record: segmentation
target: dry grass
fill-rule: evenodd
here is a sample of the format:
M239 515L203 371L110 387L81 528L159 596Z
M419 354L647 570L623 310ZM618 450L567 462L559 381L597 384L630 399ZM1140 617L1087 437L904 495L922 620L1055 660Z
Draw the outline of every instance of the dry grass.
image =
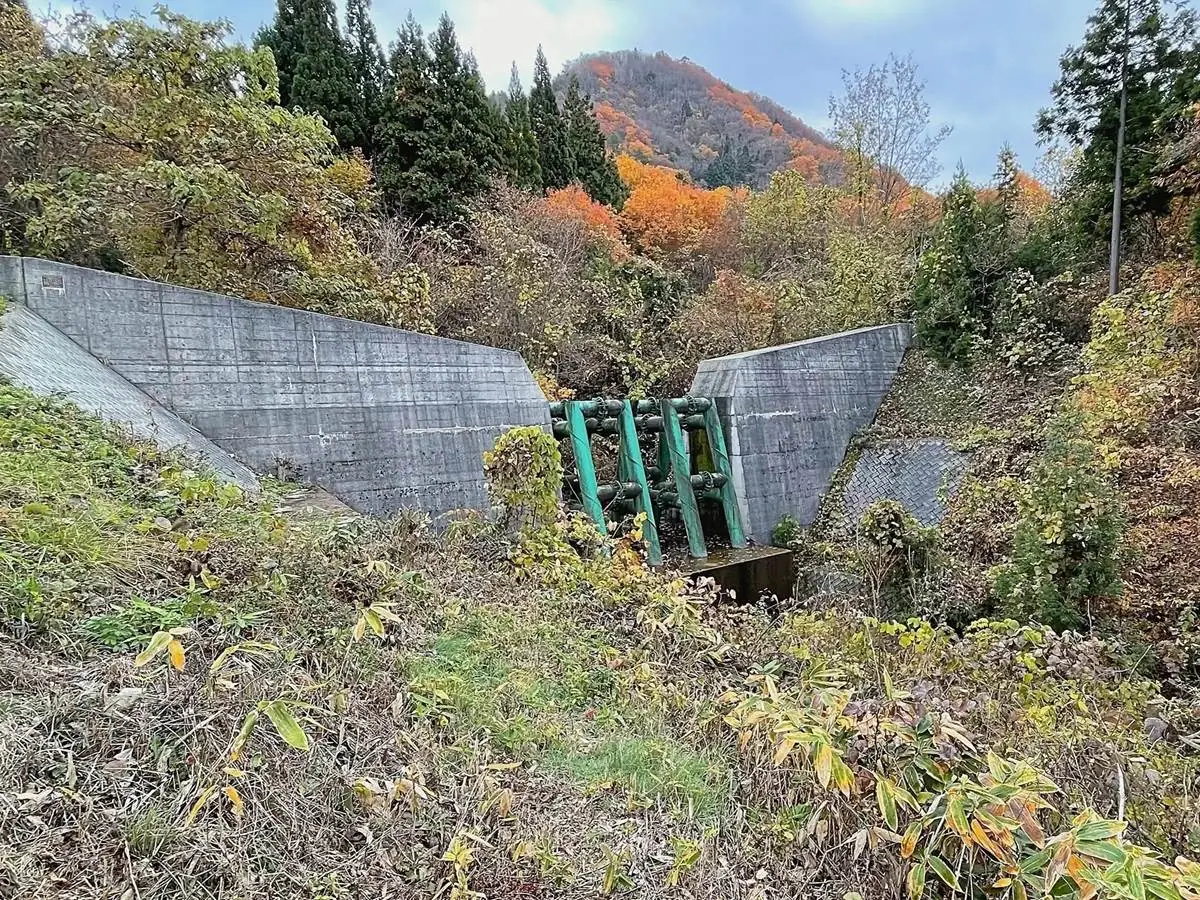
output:
M67 485L31 509L27 475L0 482L0 530L8 576L0 634L0 895L28 898L466 898L595 898L608 889L623 896L736 898L894 896L907 868L886 843L857 850L855 835L877 816L870 781L885 669L929 714L956 716L980 746L1028 755L1060 781L1064 814L1088 805L1113 815L1120 801L1114 776L1120 766L1136 837L1168 854L1188 849L1195 784L1187 709L1131 675L1103 641L1029 636L1010 625L966 637L925 625L889 630L854 616L793 615L774 623L755 610L715 606L710 591L683 592L666 578L648 573L620 546L612 557L584 558L553 540L515 564L511 537L469 519L438 537L414 519L380 522L287 513L308 505L271 486L262 504L228 496L146 448L133 448L86 418L4 388L0 473L31 470ZM773 660L783 688L802 696L814 671L839 670L854 694L841 735L859 782L848 796L825 792L799 757L777 766L757 739L742 747L723 717L748 676ZM116 511L96 526L120 553L93 571L87 557L28 544L29 520L60 519L101 506ZM263 715L236 761L229 751L248 714L271 701L287 701L309 738L307 753L290 746ZM139 668L133 659L154 629L182 622L186 660L178 672L161 656ZM370 604L381 604L397 618L356 640L354 625ZM209 671L224 651L253 640L279 647L267 653L237 652ZM1151 714L1168 726L1151 740L1140 725ZM31 577L42 580L39 602L20 586Z

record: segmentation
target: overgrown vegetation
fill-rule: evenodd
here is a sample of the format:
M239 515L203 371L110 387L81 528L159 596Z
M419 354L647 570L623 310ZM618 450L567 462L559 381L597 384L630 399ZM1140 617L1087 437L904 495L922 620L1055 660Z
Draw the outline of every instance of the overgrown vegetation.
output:
M716 890L722 897L821 888L875 895L998 882L1125 897L1131 880L1191 895L1197 875L1189 862L1164 863L1189 845L1195 769L1181 746L1138 725L1148 715L1182 724L1186 706L1157 696L1152 683L1129 678L1106 643L1001 621L976 623L962 635L918 620L896 625L860 616L793 613L774 623L757 611L715 606L713 594L648 571L629 542L579 544L588 528L561 514L515 532L465 519L439 539L414 521L293 520L275 511L277 488L254 501L70 409L5 386L0 426L5 618L1 639L4 753L3 876L26 896L52 896L61 881L92 894L133 890L142 896L276 896L281 882L301 896L339 896L350 889L464 896ZM863 527L888 554L907 542L904 517L878 510ZM515 434L492 458L496 473L518 465L532 443ZM88 850L60 852L65 828ZM1093 775L1118 768L1121 786Z
M705 896L1200 898L1196 690L1200 667L1200 279L1195 260L1200 174L1196 16L1163 0L1102 0L1079 49L1068 51L1042 131L1075 147L1047 191L1005 149L989 186L959 174L939 203L919 189L934 132L910 61L848 74L833 149L764 100L737 92L688 63L624 53L586 58L556 87L542 53L527 97L517 77L494 103L446 17L428 40L411 18L385 61L363 2L351 2L343 35L330 2L284 5L252 50L230 41L228 30L159 11L154 20L73 18L46 29L19 4L0 2L0 238L5 248L511 348L524 355L550 396L682 394L700 358L911 316L921 339L878 417L849 454L888 438L937 439L970 456L961 485L944 487L945 519L929 528L892 500L849 520L839 507L844 471L814 528L783 520L773 539L796 550L802 595L777 614L716 604L716 589L644 567L637 521L607 537L559 506L562 465L556 441L537 428L510 431L485 459L496 514L461 517L437 535L419 518L294 517L275 482L252 498L61 403L0 384L0 892L27 897ZM1132 15L1130 212L1120 293L1104 294L1101 244L1125 11ZM603 100L650 71L664 84L625 91L638 109L680 100L690 176L667 166L659 125L646 130Z
M428 37L410 17L384 60L366 3L353 3L342 35L331 2L284 4L251 49L233 42L227 25L195 23L164 9L147 18L99 20L83 13L40 24L18 3L6 3L0 82L0 225L4 249L520 350L547 383L582 394L683 392L698 358L894 319L903 313L910 275L930 225L932 199L884 166L847 178L834 148L802 139L822 154L778 171L758 194L728 178L696 179L634 151L610 154L588 92L600 87L587 77L555 80L540 53L528 95L517 78L492 100L447 16ZM860 123L877 111L861 103L852 108Z

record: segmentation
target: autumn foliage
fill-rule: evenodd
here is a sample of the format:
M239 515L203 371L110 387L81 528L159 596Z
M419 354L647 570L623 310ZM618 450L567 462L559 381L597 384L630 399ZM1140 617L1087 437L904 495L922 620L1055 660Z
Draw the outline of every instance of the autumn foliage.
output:
M772 124L771 119L760 110L748 94L733 89L723 82L718 82L708 87L708 93L713 99L733 107L739 111L746 122L755 127L770 129Z
M616 255L627 255L628 251L623 241L620 221L611 208L595 201L576 183L566 188L550 192L540 203L543 212L549 220L574 223L582 227L586 233Z
M836 164L842 161L842 154L835 148L806 139L792 140L790 145L791 157L785 167L800 172L811 185L821 183L821 168L823 164Z
M786 166L795 155L792 142L804 141L819 164L827 153L837 153L826 138L771 100L730 86L687 58L674 59L664 53L650 55L636 51L590 54L570 64L564 77L577 76L583 90L593 96L598 120L611 148L651 163L673 167L690 173L696 183L761 186L771 173ZM728 142L728 155L746 151L747 157L734 175L710 179L706 173ZM836 171L825 166L821 174L834 182Z
M683 173L673 169L646 164L626 154L617 157L618 170L631 192L620 215L621 227L632 242L651 255L677 256L698 248L721 221L734 192L727 188L711 190L700 188L690 182Z
M1050 205L1052 197L1048 191L1035 177L1021 170L1016 176L1016 181L1018 196L1016 212L1023 215L1034 215L1044 212ZM989 187L977 191L980 202L985 204L997 202L1000 198L997 188Z
M611 80L614 73L614 68L611 64L599 59L594 59L589 61L588 66L590 70L597 78L601 83L607 85Z

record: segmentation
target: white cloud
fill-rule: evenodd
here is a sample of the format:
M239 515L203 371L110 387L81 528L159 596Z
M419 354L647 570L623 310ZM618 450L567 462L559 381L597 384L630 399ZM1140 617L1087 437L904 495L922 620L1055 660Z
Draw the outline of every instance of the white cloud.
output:
M617 47L626 32L630 9L627 3L613 0L447 0L447 10L455 24L460 43L474 52L489 92L507 88L512 62L516 61L527 91L530 83L537 46L541 43L554 75L568 61L584 52Z
M799 0L799 6L802 12L832 22L885 22L915 12L926 4L926 0Z

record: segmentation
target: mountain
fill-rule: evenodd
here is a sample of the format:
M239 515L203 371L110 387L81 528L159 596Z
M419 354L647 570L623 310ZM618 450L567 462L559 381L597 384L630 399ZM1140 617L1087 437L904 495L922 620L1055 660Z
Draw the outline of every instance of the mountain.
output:
M824 181L835 179L841 155L824 136L768 98L735 89L686 57L679 60L661 52L652 55L635 50L587 54L566 65L555 86L564 92L572 73L595 102L597 117L612 147L648 161L689 171L696 180L714 187L721 184L763 186L772 172L789 165Z

